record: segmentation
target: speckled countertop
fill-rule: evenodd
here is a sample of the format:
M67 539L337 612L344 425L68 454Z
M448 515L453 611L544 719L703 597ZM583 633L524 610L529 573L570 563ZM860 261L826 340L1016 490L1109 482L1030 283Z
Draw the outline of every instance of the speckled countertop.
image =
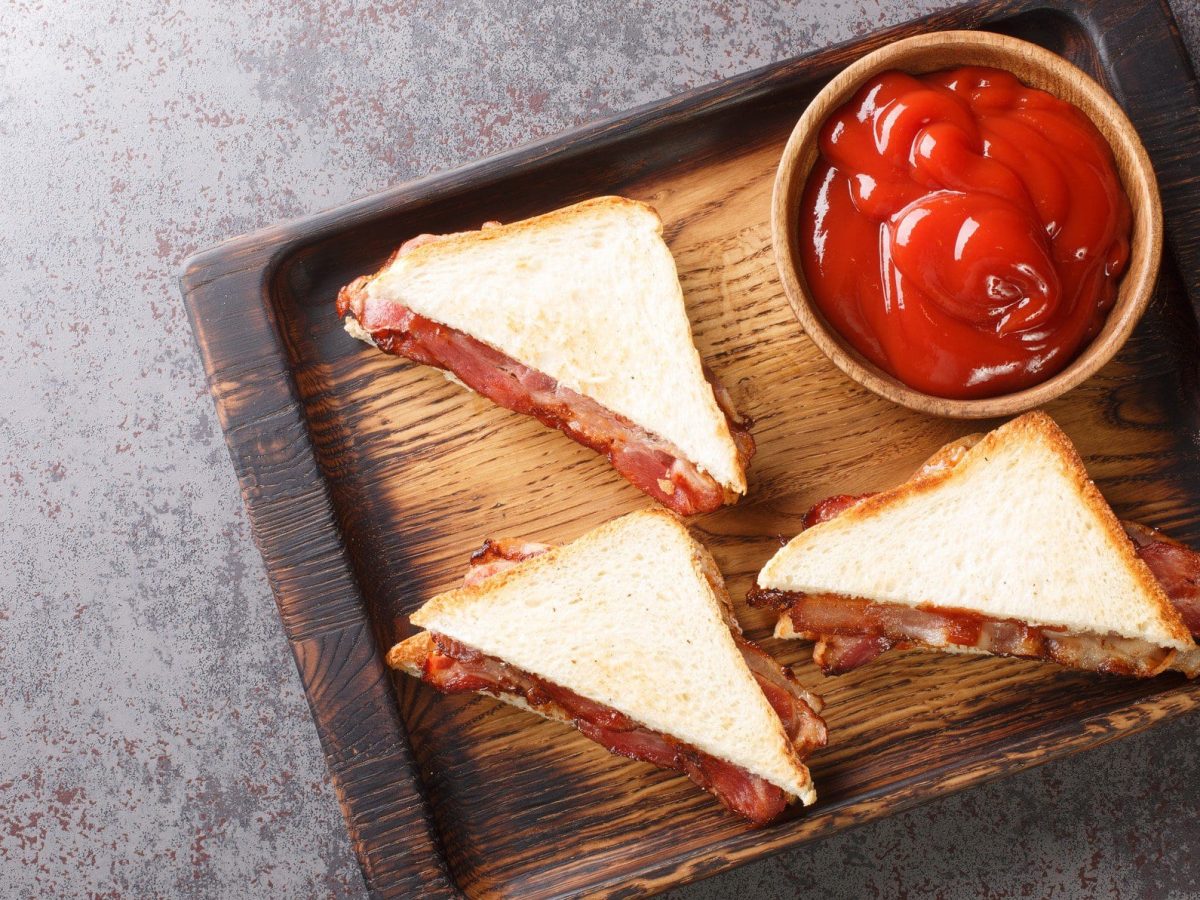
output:
M646 0L619 11L599 0L540 5L517 2L181 2L177 0L77 3L27 1L0 7L0 271L4 314L0 330L0 896L360 896L364 889L246 519L174 279L186 256L223 238L333 205L660 97L950 5L933 0L698 3ZM1100 896L1178 897L1200 893L1200 759L1194 718L920 808L682 890L678 896ZM1194 56L1200 45L1200 3L1173 2Z

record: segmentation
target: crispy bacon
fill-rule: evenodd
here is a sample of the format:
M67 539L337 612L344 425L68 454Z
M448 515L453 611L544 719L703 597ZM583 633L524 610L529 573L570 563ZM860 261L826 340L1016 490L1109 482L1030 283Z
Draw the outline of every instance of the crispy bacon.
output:
M816 504L808 510L803 519L803 528L807 529L832 519L874 494L868 494L858 495L841 494L832 496Z
M762 778L664 734L643 728L623 714L442 636L434 634L435 649L424 662L422 679L444 693L479 692L518 697L534 710L570 721L579 731L612 752L687 774L693 781L716 797L728 808L757 825L766 825L786 809L786 792Z
M1126 532L1132 540L1139 555L1146 563L1169 597L1186 625L1193 635L1200 638L1200 554L1184 545L1168 537L1158 530L1134 522L1123 522Z
M840 674L870 662L889 649L918 645L1048 660L1075 667L1107 673L1149 677L1174 668L1193 678L1200 674L1200 646L1194 651L1176 651L1139 640L1112 635L1071 634L1062 629L1034 626L1014 620L993 619L968 610L927 605L916 607L829 595L802 594L754 587L747 598L749 605L787 611L796 636L815 640L814 659L826 674ZM1200 640L1200 554L1155 530L1136 523L1122 522L1139 556L1145 561L1193 635ZM830 520L869 496L837 495L815 505L804 518L805 528Z
M714 511L737 497L687 458L670 442L649 432L584 395L578 393L467 334L423 317L398 301L368 297L366 287L370 279L364 276L341 290L336 301L339 317L352 316L381 350L448 371L462 383L502 407L531 416L608 458L613 467L634 485L682 516ZM743 469L756 450L748 420L739 420L725 391L706 368L705 375L714 389L714 396L727 421ZM420 235L399 248L400 255L421 244L437 240L440 236Z
M474 552L470 558L468 569L464 577L463 587L468 587L479 583L514 566L521 561L532 558L551 549L551 545L534 542L522 542L509 539L501 540L488 539L480 549Z
M1171 667L1193 668L1196 660L1182 659L1174 651L1142 641L1111 635L1069 634L1063 629L1033 626L1019 621L994 619L963 609L920 607L818 595L798 595L787 611L796 634L818 641L813 658L828 675L845 672L870 661L888 649L919 645L935 648L966 649L998 655L1050 660L1066 665L1108 673L1148 677Z
M612 753L631 759L645 762L674 771L682 771L680 757L680 746L674 741L660 733L637 728L625 729L604 726L577 715L572 723L580 732Z
M821 698L803 689L789 670L783 667L758 646L734 631L734 637L746 663L784 727L786 735L796 748L801 757L818 748L825 746L827 739L826 725L819 715L824 705Z
M444 637L440 637L437 642L440 653L432 653L426 658L423 668L422 679L444 693L456 693L486 691L494 693L516 691L518 686L518 679L510 674L509 667L500 661L475 652Z
M814 646L813 657L814 661L826 675L840 674L869 663L888 650L898 646L886 636L871 634L841 635L822 635Z
M759 825L768 824L787 807L784 792L769 782L663 734L642 728L622 713L440 636L434 636L438 651L425 661L423 679L446 693L479 691L520 696L531 706L545 712L556 711L585 735L614 753L685 773L729 808ZM826 725L818 714L824 705L820 698L804 690L789 672L750 640L731 622L731 633L749 668L801 758L827 742ZM471 557L465 584L475 584L549 550L551 545L510 540L488 540ZM706 578L720 578L705 565Z
M680 743L678 757L683 771L693 782L713 794L730 810L740 814L759 827L770 824L787 809L787 796L783 790L764 779L750 774L740 767L711 755L706 754L688 745Z

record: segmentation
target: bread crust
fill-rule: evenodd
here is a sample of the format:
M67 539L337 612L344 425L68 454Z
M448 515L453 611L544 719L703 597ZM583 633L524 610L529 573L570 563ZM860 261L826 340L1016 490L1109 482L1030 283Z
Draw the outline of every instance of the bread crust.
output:
M424 663L435 647L432 635L426 631L422 631L396 644L390 649L385 658L387 665L393 668L405 671L409 675L420 677L423 672Z
M412 624L421 627L432 626L440 614L459 605L467 605L501 588L515 578L526 578L532 573L555 568L562 553L570 547L574 553L589 542L602 542L610 534L626 527L630 518L652 517L667 523L687 534L692 553L690 563L697 579L708 583L720 607L721 616L729 626L739 634L741 630L734 615L732 602L715 561L706 548L692 537L679 517L665 509L649 508L607 522L571 543L558 546L498 573L480 582L435 596L409 617ZM808 769L777 716L772 715L772 726L786 756L799 792L794 791L772 779L768 779L784 790L790 802L798 798L807 806L815 801L816 795ZM435 645L429 631L423 631L393 646L386 656L388 665L418 677L422 674L425 659ZM571 724L571 718L551 703L545 708L531 708L519 698L500 695L500 699L520 708L530 710L546 718ZM754 676L747 666L746 677L753 680ZM739 665L746 665L738 655Z
M601 542L611 533L621 530L631 517L652 517L660 519L686 531L686 526L677 514L661 508L648 508L609 521L587 533L573 542L556 546L478 583L454 589L433 597L409 617L412 624L424 627L431 617L454 606L467 603L477 597L491 593L516 577L525 577L529 572L553 569L558 565L558 560L567 547L577 548L586 542ZM696 549L691 563L697 576L709 581L718 600L722 605L726 619L734 621L731 600L722 580L715 584L711 573L719 571L707 549L693 539L692 543Z
M664 229L661 217L651 205L620 196L610 195L592 198L530 218L506 224L491 222L478 229L437 235L421 234L403 244L376 273L358 278L340 291L337 307L347 330L355 337L373 344L370 334L360 327L351 310L362 307L373 294L400 299L423 317L463 333L601 405L669 445L720 486L724 503L732 504L747 492L746 467L749 458L741 456L736 414L722 408L717 395L720 387L712 382L685 393L693 398L691 421L680 423L659 409L656 416L636 404L631 408L627 390L619 397L605 396L605 382L620 382L613 376L613 363L600 367L601 382L579 383L578 371L557 371L527 345L520 347L503 346L524 334L536 333L537 329L506 326L503 331L507 338L485 333L449 315L445 306L439 310L421 309L414 297L398 297L387 281L402 263L406 273L446 263L460 253L502 240L530 240L561 223L587 218L599 211L606 215L622 214L651 225L659 251L676 266L662 237ZM670 274L679 305L678 314L687 325L687 335L686 366L698 365L702 373L705 365L696 348L675 267ZM554 343L542 335L537 346ZM699 444L688 444L694 436Z
M662 219L654 208L646 203L615 195L607 195L586 200L529 218L506 224L490 222L480 229L437 235L428 235L428 239L409 246L404 253L410 263L418 263L422 258L451 251L460 246L489 241L526 232L535 232L558 221L573 218L586 211L598 208L625 209L650 215L655 221L658 234L664 233ZM381 272L387 269L387 264Z
M1168 631L1178 642L1180 648L1193 646L1194 641L1184 622L1147 565L1137 554L1118 518L1091 479L1073 443L1049 415L1040 410L1023 415L978 438L974 435L948 443L931 457L912 478L896 487L870 496L844 511L833 520L813 526L812 531L826 527L847 528L868 519L910 497L935 491L953 477L957 468L966 460L981 456L986 459L989 452L1002 442L1027 440L1047 443L1062 461L1068 478L1082 503L1094 514L1114 555L1112 564L1125 568L1136 582ZM777 625L776 637L791 630L790 623L783 625L784 613ZM840 595L850 599L872 599Z

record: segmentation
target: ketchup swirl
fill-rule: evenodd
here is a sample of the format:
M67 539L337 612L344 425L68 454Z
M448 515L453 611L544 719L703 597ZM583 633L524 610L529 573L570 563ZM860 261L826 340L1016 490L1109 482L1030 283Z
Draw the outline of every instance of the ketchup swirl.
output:
M866 83L821 129L819 158L805 188L801 234L802 264L812 296L828 321L863 355L911 387L936 396L964 399L994 396L1025 388L1047 379L1068 364L1101 329L1128 261L1131 214L1108 144L1093 123L1073 105L1025 85L1006 71L970 66L915 77L891 70Z

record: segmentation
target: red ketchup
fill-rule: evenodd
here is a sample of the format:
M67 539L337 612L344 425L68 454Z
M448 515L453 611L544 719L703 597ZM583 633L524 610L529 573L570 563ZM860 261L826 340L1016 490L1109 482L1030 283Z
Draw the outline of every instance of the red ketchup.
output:
M826 319L864 356L911 387L936 396L965 399L999 395L1032 386L1064 368L1099 331L1115 299L1118 282L1128 263L1131 213L1107 142L1088 118L1073 105L1025 85L1006 71L968 66L915 77L894 70L873 78L827 120L820 134L820 156L805 188L801 234L803 265L810 292Z

